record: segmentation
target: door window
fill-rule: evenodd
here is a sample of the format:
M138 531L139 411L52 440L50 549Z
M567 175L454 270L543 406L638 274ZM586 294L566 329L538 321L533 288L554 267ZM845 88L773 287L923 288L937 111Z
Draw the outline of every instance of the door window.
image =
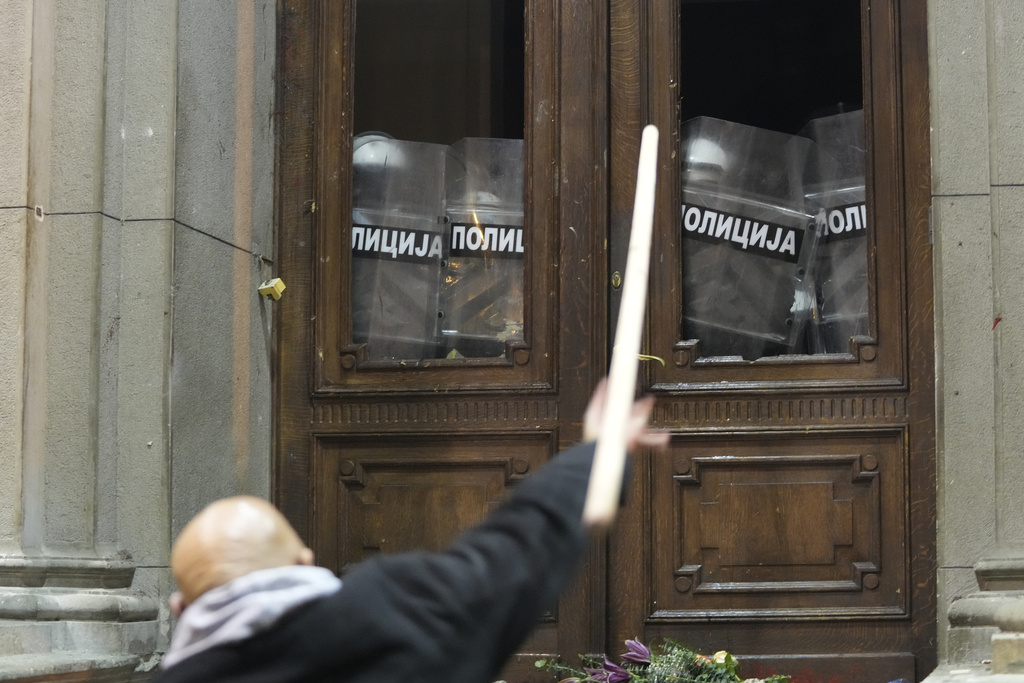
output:
M522 0L359 0L356 5L352 203L352 338L370 361L502 357L508 344L522 343L524 322L524 244L523 179L524 37Z
M734 2L683 1L680 14L680 106L681 210L679 218L683 256L682 336L693 342L699 356L750 359L791 354L850 353L850 339L868 334L867 213L865 209L860 0L841 0L826 3L810 0L742 0Z

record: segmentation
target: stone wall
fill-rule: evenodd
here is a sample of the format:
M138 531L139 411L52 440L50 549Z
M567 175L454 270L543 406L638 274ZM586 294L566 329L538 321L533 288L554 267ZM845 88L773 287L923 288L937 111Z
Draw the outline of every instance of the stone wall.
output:
M271 412L270 377L271 304L258 297L257 286L272 270L274 2L267 0L229 2L0 0L0 229L0 281L6 300L0 311L0 461L0 679L68 674L80 669L105 670L108 680L126 680L154 665L171 632L165 598L173 588L167 564L171 539L190 516L215 497L237 493L269 496Z
M1024 403L1024 241L1024 56L1024 4L1016 0L971 1L929 0L934 254L936 287L938 462L939 654L949 668L986 671L992 655L991 638L997 631L995 611L1024 587L1024 518L1020 505L1024 474Z
M271 0L224 2L179 0L178 25L179 34L175 190L173 355L170 380L172 448L172 530L174 534L206 504L220 497L244 493L265 497L270 495L271 396L270 365L272 302L259 298L258 285L273 276L274 118L273 113L276 3Z

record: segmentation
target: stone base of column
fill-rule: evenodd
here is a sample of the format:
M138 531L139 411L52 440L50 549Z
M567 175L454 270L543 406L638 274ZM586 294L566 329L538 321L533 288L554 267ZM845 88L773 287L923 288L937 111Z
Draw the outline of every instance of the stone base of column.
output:
M979 665L970 667L951 665L944 665L939 667L922 682L925 683L1024 683L1024 675L1008 674L994 674L988 666Z
M1024 626L1024 549L1016 544L998 547L975 564L975 575L980 591L954 600L949 607L948 663L940 667L925 679L925 683L1024 683L1024 641L1020 632Z
M92 656L84 654L51 654L47 655L19 655L0 659L0 681L17 681L21 683L53 683L62 681L80 683L140 683L148 678L148 674L140 672L140 661L138 657L126 656Z
M956 600L951 604L947 615L950 626L947 655L950 662L960 663L969 666L980 665L992 657L992 637L999 632L995 616L1001 606L1015 599L1020 595L1016 592L991 591L973 593Z
M135 567L123 561L106 559L2 557L0 561L0 681L63 681L125 683L145 680L145 674L156 665L161 633L159 603L155 598L132 588Z

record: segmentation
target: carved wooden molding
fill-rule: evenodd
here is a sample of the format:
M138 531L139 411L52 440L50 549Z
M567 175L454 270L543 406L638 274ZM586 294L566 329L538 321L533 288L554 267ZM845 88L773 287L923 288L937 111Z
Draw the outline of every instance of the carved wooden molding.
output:
M670 453L654 458L652 497L671 502L676 511L671 520L663 516L654 534L661 539L651 566L651 581L655 588L648 618L655 621L894 618L908 614L906 522L902 508L896 502L905 485L906 426L829 429L821 427L795 434L790 430L768 431L741 428L711 435L694 431L676 435Z
M870 337L859 336L850 338L850 353L818 354L796 354L772 356L751 360L731 356L717 357L703 357L700 353L700 339L690 339L678 341L673 347L673 362L678 368L690 365L696 367L751 366L819 364L848 364L862 362L872 363L877 357L878 341Z
M406 371L414 369L451 369L477 367L501 367L524 366L530 362L532 347L525 341L506 342L503 355L495 357L465 358L452 359L436 358L393 360L366 360L366 344L349 344L341 346L341 369L348 371Z
M658 424L707 426L717 424L735 426L742 423L757 425L820 422L824 424L886 421L899 422L907 419L909 415L907 397L902 395L876 395L870 396L847 396L808 398L775 398L670 400L659 401L654 412L654 421Z
M338 483L350 490L366 489L367 483L367 468L386 468L393 470L444 471L452 469L451 463L438 460L426 461L410 459L406 460L389 460L382 462L369 463L363 460L346 460L342 459L337 461L337 468ZM473 462L459 463L460 468L491 469L498 465L504 468L504 486L524 478L531 468L530 461L524 458L483 458Z
M318 402L311 406L310 423L316 427L331 425L343 425L347 428L366 425L404 425L450 427L455 424L471 424L476 425L497 423L505 426L520 425L549 424L558 418L557 402L552 399L519 400L482 399L446 402L434 400L395 402Z
M875 590L879 585L878 566L870 562L852 562L849 566L851 576L847 579L832 581L747 582L707 582L702 580L702 565L686 565L676 570L674 585L679 593L769 593L773 592L792 593Z
M848 464L851 471L851 482L862 482L877 479L878 457L871 453L862 455L855 454L847 455L785 455L705 457L677 457L674 462L675 475L673 479L683 485L700 485L702 469L721 465L727 463L731 466L770 466L779 467L820 464L834 465L839 464Z

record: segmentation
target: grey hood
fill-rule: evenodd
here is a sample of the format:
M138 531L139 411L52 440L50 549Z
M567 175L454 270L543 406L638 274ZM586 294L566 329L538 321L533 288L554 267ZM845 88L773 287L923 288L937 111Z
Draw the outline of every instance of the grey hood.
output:
M243 640L268 629L289 612L298 607L340 590L342 581L326 568L296 565L255 571L205 593L183 611L173 635L170 647L163 657L160 667L168 668L189 657L214 647Z

